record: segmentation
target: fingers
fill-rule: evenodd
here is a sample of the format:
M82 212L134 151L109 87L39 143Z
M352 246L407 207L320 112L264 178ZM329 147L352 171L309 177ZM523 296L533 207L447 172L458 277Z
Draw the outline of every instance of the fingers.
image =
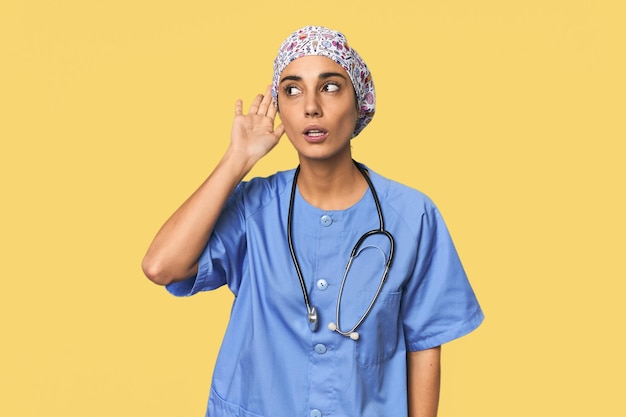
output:
M266 89L264 94L260 94L256 96L253 102L250 107L249 112L251 114L256 114L264 116L273 117L275 116L276 112L271 93L271 85L268 85Z
M259 94L260 95L257 95L250 106L248 113L251 114L258 114L260 104L263 98L263 95Z
M273 98L271 98L270 101L270 103L266 113L267 117L269 117L273 119L275 118L278 112L278 109Z
M243 114L243 109L242 111L243 103L241 99L239 99L236 101L235 108L235 116L238 116Z
M257 113L263 115L268 115L269 117L268 110L273 108L271 90L271 86L267 85L265 92L262 99Z
M273 133L276 138L279 139L284 134L285 130L283 125L281 124L275 128Z

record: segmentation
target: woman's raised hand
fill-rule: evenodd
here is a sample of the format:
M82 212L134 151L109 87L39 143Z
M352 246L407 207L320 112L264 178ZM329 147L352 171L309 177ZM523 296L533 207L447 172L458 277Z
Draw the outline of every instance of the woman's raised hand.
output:
M245 155L253 164L269 152L278 142L284 131L282 124L274 128L275 119L277 114L277 109L271 94L271 86L268 86L264 94L257 95L250 107L248 114L243 114L243 104L242 100L237 100L235 107L235 114L231 134L231 150Z

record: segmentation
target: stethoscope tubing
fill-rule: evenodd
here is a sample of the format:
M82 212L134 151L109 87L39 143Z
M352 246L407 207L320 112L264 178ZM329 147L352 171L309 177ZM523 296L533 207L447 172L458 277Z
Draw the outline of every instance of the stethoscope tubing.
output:
M371 311L381 292L383 286L386 281L393 257L394 245L394 241L392 236L388 231L375 229L367 232L358 240L353 249L350 257L345 269L343 277L340 286L337 300L335 324L332 330L349 337L356 337L351 335L355 334L356 330L363 322L367 317ZM375 234L381 234L385 236L389 239L390 245L389 255L386 260L384 272L374 295L364 313L361 317L351 329L346 331L341 330L340 319L341 302L344 288L347 277L353 260L356 256L358 250L365 239Z
M318 326L317 313L315 307L312 307L309 300L308 294L303 277L295 252L293 243L292 230L293 208L296 190L297 178L300 170L300 166L298 166L294 174L287 220L287 226L288 232L287 234L288 244L294 267L299 278L299 281L304 299L304 302L307 309L307 314L309 325L312 331L316 331Z
M384 220L378 196L366 170L355 161L353 162L365 179L373 197L379 220L379 228L368 231L361 236L353 248L349 259L346 265L341 283L337 300L336 313L336 323L330 323L328 327L342 335L356 340L360 337L356 330L363 322L371 311L380 294L387 277L392 262L394 250L394 240L392 235L388 231L384 229ZM353 327L348 331L341 331L339 315L340 317L341 301L346 280L353 261L361 245L368 237L377 234L381 234L387 237L390 243L389 255L386 260L385 265L385 269L376 291L365 312ZM287 222L287 239L291 257L298 277L302 292L305 305L307 309L307 319L311 331L316 331L318 326L318 317L316 308L311 305L303 276L295 251L292 233L293 209L297 184L297 180L300 170L300 166L298 166L295 171L291 190Z

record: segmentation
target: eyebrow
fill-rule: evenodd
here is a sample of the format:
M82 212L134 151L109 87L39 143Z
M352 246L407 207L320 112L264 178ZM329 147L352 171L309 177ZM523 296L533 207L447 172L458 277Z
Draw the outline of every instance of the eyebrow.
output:
M342 74L338 72L325 72L318 75L318 79L327 79L336 76L343 78L344 80L348 79ZM295 75L289 75L287 76L286 76L280 80L279 84L281 84L286 81L302 81L302 77Z

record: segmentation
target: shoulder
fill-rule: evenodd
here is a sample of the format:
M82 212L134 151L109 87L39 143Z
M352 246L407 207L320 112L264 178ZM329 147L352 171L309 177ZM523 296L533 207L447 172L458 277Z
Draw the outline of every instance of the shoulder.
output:
M247 216L277 201L283 195L290 192L294 171L294 169L286 171L281 171L266 177L254 177L249 180L241 182L237 187L231 198L231 203L241 205Z
M422 212L436 210L434 202L425 194L417 189L394 180L385 177L369 169L370 176L379 196L381 203L400 213L409 212Z
M422 232L424 227L430 228L441 220L441 216L437 207L431 198L424 193L417 189L394 180L385 177L369 169L372 182L376 190L382 207L385 213L385 219L387 223L394 224L398 227L406 228L411 234L418 234Z

